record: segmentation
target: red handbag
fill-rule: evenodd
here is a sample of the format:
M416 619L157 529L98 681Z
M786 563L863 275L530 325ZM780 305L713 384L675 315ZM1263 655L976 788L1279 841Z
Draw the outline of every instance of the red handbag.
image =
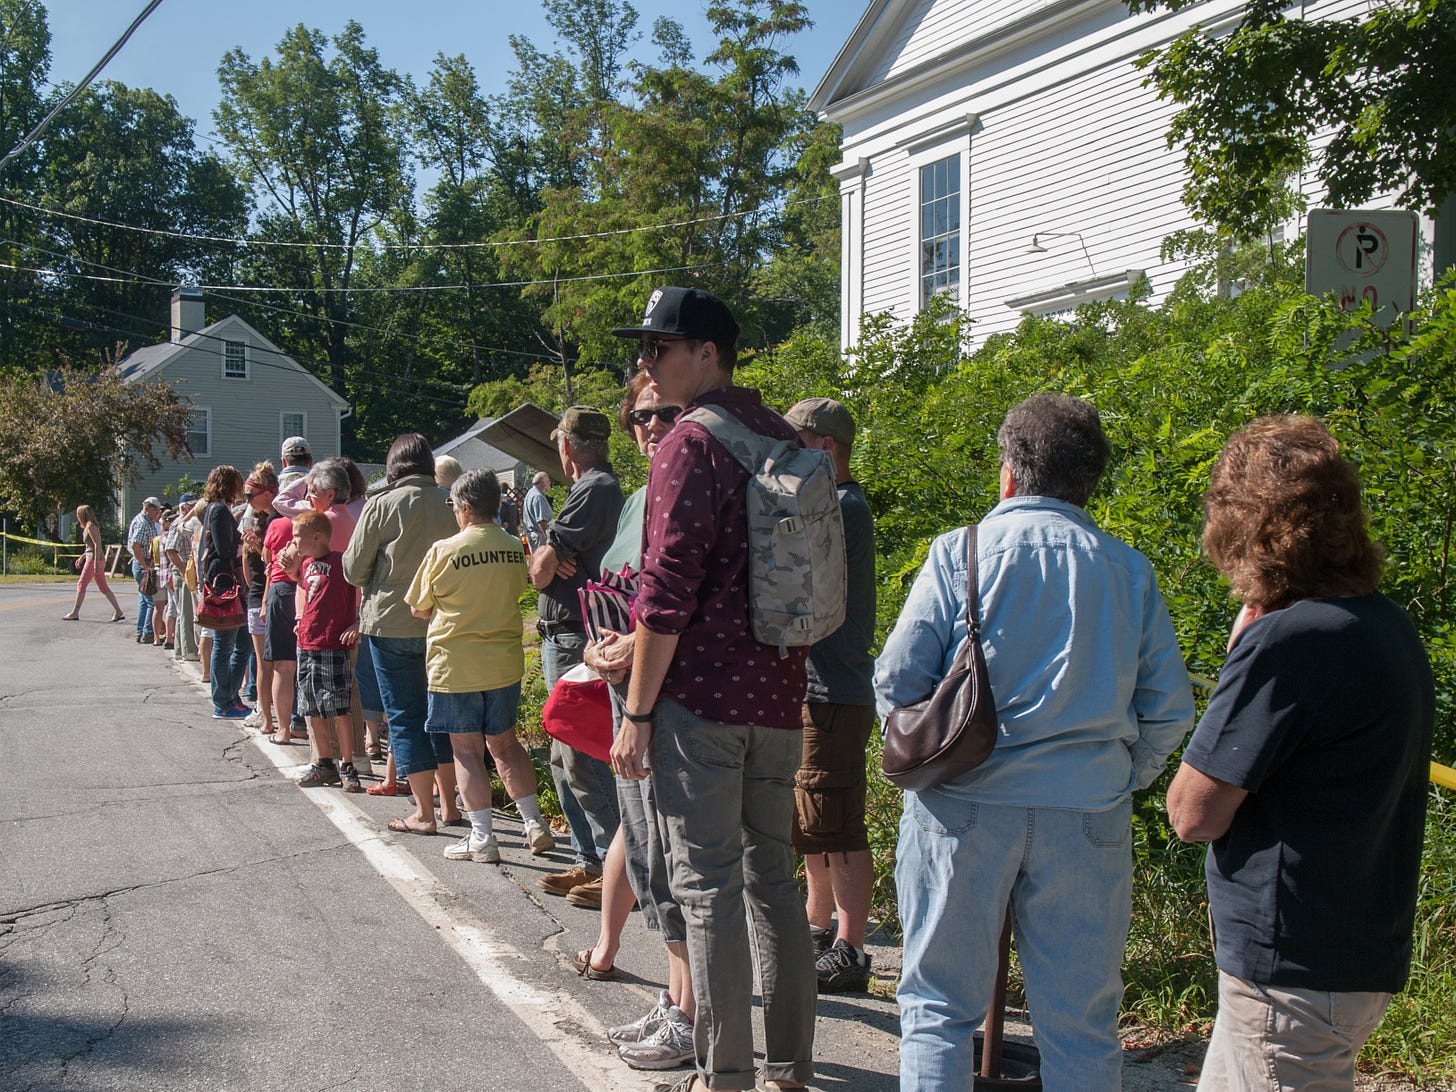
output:
M215 584L220 584L224 581L232 581L232 586L223 590L216 590L204 584L200 585L196 616L197 625L214 630L229 630L239 628L245 624L246 614L239 585L227 575L216 579Z
M612 713L607 683L583 665L577 665L560 678L549 696L543 709L543 727L549 736L602 762L608 761L612 740Z

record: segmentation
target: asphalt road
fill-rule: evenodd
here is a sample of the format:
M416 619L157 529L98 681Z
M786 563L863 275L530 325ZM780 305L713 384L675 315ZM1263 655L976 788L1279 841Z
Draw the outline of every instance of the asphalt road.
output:
M496 817L507 862L498 867L445 861L440 853L453 837L393 836L383 825L408 807L399 801L292 787L284 774L305 759L304 748L265 744L233 722L215 721L194 671L134 642L132 622L105 624L109 611L92 593L77 624L59 621L73 594L69 585L0 585L0 1049L0 1089L318 1089L643 1090L664 1077L627 1070L602 1038L603 1028L632 1018L651 1005L666 969L658 945L634 918L618 960L623 982L585 982L570 971L570 954L594 940L598 915L533 891L537 875L567 866L564 852L545 862L525 854L514 818ZM895 1088L897 1017L892 1001L856 996L819 1000L816 1089L889 1092ZM899 954L877 949L877 964L890 966ZM130 618L136 600L117 589Z

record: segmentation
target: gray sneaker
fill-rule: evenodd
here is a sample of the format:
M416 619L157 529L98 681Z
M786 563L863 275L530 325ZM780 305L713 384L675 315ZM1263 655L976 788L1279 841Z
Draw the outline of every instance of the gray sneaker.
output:
M657 1004L644 1015L631 1023L615 1026L608 1029L607 1038L614 1044L635 1044L652 1035L664 1020L668 1012L673 1006L666 990L661 990Z
M458 861L468 860L478 863L499 863L502 858L497 840L493 834L484 840L477 840L473 834L445 848L442 855L447 859Z
M300 777L295 780L295 784L301 788L339 786L341 781L339 772L336 766L332 764L326 766L318 763L314 763L308 767Z
M671 1007L654 1033L636 1044L626 1043L619 1045L619 1057L634 1069L657 1070L676 1068L694 1061L693 1026L679 1008Z
M359 774L353 763L344 763L339 769L339 774L344 791L350 793L358 793L362 791Z

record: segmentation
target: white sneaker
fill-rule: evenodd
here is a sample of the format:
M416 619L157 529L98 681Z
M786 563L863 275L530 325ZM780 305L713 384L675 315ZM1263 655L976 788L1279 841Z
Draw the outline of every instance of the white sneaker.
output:
M469 860L478 863L500 863L501 855L497 840L493 834L482 841L476 840L473 834L444 849L443 855L446 859L458 861Z
M256 728L261 726L263 722L263 714L261 708L255 708L248 716L244 718L243 723L245 727Z
M533 819L525 821L524 830L524 837L530 852L534 855L543 855L555 849L556 842L550 830L542 823Z
M666 990L661 990L657 1004L641 1017L630 1023L609 1028L606 1037L615 1044L636 1044L655 1033L666 1017L668 1012L674 1007Z
M692 1062L695 1058L693 1026L679 1008L671 1007L655 1032L637 1043L624 1043L619 1046L619 1056L632 1068L650 1070L672 1069Z

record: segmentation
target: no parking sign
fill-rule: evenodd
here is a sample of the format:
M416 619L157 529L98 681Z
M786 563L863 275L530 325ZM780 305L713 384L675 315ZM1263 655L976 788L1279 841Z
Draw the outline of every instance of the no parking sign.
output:
M1374 321L1382 328L1389 328L1400 315L1409 313L1415 305L1418 220L1415 213L1395 210L1319 210L1310 211L1307 221L1306 291L1315 296L1336 292L1342 309L1352 310L1368 300L1374 312Z

